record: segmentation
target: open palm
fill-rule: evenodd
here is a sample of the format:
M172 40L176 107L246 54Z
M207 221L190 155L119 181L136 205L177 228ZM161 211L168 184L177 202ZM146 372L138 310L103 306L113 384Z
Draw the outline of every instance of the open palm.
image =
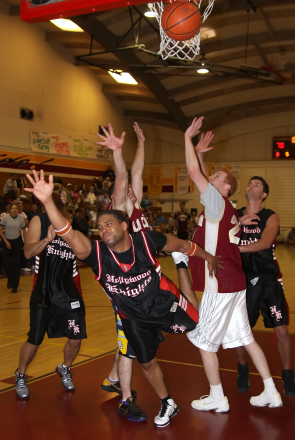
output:
M44 176L44 172L42 169L40 172L40 178L35 170L33 170L33 177L28 174L26 175L31 184L32 184L33 188L25 188L25 190L32 193L40 200L42 204L45 204L51 196L54 187L53 182L53 176L51 175L49 176L49 180L48 184L45 180Z
M100 138L104 140L103 142L97 142L97 144L106 146L110 149L112 150L116 150L122 148L124 141L125 136L125 132L122 133L120 138L116 137L113 131L113 129L110 123L109 124L109 133L103 126L101 127L105 134L105 136L101 135L98 132L97 134Z
M197 144L196 148L196 152L199 153L204 153L213 149L213 147L208 148L209 145L214 137L214 135L211 130L204 135L203 133L202 133L200 142Z
M204 117L199 117L201 118L194 118L191 125L188 127L185 133L185 136L189 136L191 138L195 136L199 133L199 130L202 125L202 124Z
M138 143L144 143L145 141L145 137L142 130L139 126L137 122L134 122L134 123L133 127L136 134L137 135Z

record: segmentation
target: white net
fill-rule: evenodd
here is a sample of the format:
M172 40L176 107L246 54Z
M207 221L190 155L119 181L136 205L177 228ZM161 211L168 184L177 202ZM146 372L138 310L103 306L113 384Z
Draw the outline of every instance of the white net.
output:
M164 2L160 1L161 2L149 3L148 5L150 9L154 14L159 24L160 34L160 49L158 53L161 55L164 60L170 57L176 57L183 60L187 59L192 60L200 53L200 30L192 39L185 41L180 41L171 39L164 31L161 25L161 18L163 11L165 7ZM203 13L202 18L202 23L207 19L211 12L213 8L214 4L214 0L208 0L208 4ZM202 0L187 0L195 3L200 10ZM177 0L170 0L170 3L172 3Z

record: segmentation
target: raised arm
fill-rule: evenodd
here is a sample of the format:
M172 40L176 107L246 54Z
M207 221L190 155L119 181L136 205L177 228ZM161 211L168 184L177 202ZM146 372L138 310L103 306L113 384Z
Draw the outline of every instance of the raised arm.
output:
M142 130L139 126L137 122L135 122L133 127L137 137L138 142L137 146L137 150L135 156L131 169L131 185L138 202L139 203L141 202L143 193L143 179L142 177L144 165L144 146L145 138Z
M261 236L261 239L254 243L246 245L239 245L239 249L241 253L252 252L258 252L271 247L274 242L279 230L279 224L280 220L278 214L272 214L266 222L266 226Z
M198 159L191 139L199 133L199 129L202 125L203 117L199 118L199 119L195 118L190 126L186 131L184 136L185 138L185 147L186 163L189 174L193 181L196 185L201 193L202 194L204 193L208 185L208 181L204 175L200 164Z
M202 172L206 178L206 173L203 158L203 153L205 153L213 149L213 147L209 147L209 145L214 137L214 135L211 130L204 135L204 133L201 134L201 138L195 149L201 168Z
M124 141L125 136L125 132L122 133L120 138L117 138L114 133L111 124L109 124L109 132L102 126L105 136L98 134L99 137L105 141L101 142L97 142L97 144L106 146L113 151L113 155L115 178L114 189L112 201L112 205L113 209L123 210L124 212L126 203L128 191L128 174L125 162L123 157L122 148Z
M26 188L26 191L31 192L37 197L44 206L53 227L57 231L62 231L58 234L63 237L63 240L68 243L77 257L82 260L89 256L91 249L91 243L89 239L84 236L81 232L71 229L68 221L60 212L57 208L52 198L53 186L53 176L49 175L49 183L46 183L43 170L40 171L40 178L35 170L33 170L33 178L27 174L27 177L34 188ZM68 229L69 231L67 234L62 236L63 233L63 229L66 233Z

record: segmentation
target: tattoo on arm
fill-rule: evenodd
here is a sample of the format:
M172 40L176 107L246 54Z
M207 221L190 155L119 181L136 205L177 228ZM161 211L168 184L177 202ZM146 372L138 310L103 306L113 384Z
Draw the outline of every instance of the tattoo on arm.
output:
M35 251L31 253L29 257L29 258L33 257L34 253L35 255L37 251L42 247L45 242L46 244L46 239L44 239L40 244L37 249L33 250Z

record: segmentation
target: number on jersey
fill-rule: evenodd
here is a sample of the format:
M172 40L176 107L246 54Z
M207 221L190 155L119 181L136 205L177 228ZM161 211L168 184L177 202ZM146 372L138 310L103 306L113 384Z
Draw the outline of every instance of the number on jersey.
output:
M239 231L240 227L239 228L239 223L235 215L234 214L231 220L231 223L235 225L233 228L229 230L229 238L230 242L238 245L240 240L240 238L235 236Z

